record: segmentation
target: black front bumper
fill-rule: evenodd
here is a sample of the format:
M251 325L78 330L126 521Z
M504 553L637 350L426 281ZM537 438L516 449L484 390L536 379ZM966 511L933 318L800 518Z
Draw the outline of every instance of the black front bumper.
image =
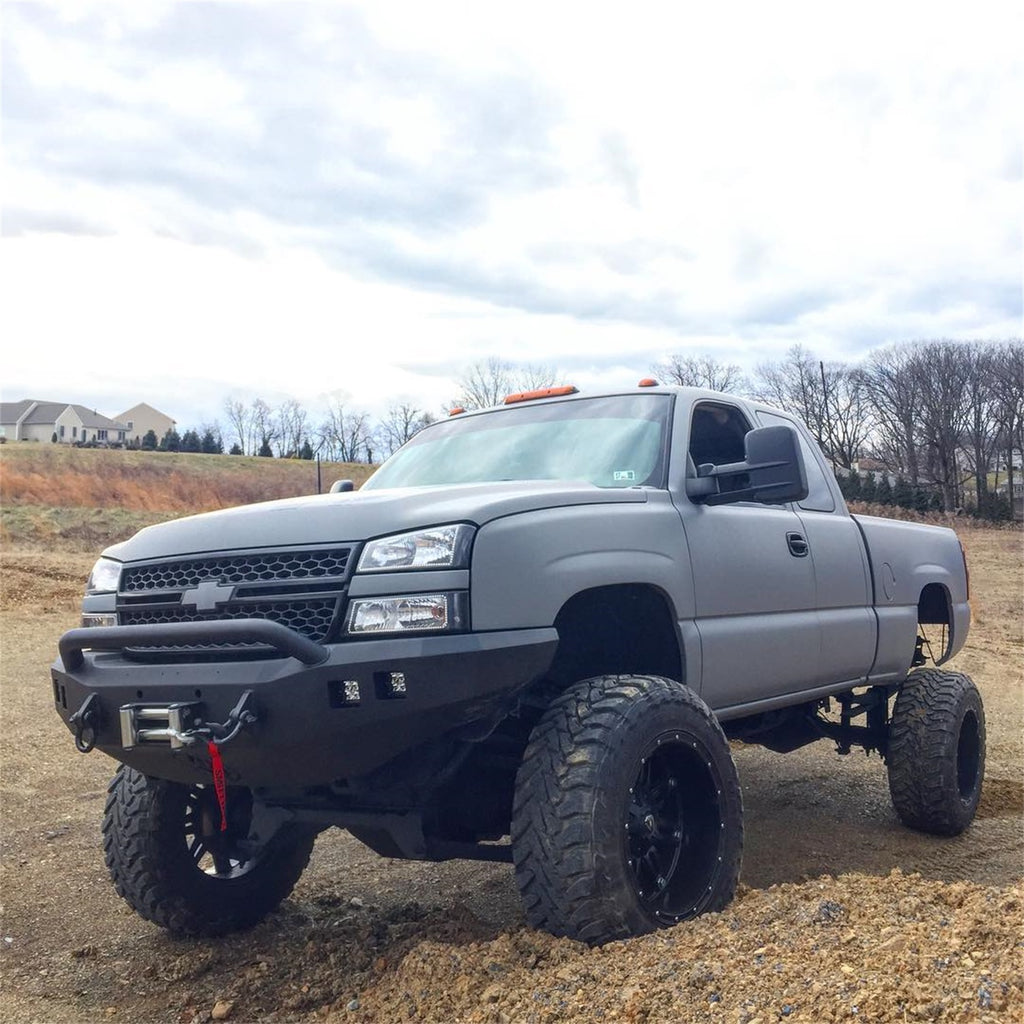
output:
M232 622L202 624L222 629L206 638L241 642L254 640L276 646L278 656L260 660L142 663L122 653L148 629L164 644L193 642L196 624L114 627L72 631L61 640L61 656L51 668L56 710L74 732L73 716L93 694L96 748L149 775L181 782L209 782L211 767L204 742L173 750L168 743L147 743L124 749L119 712L125 706L191 703L205 722L224 722L246 689L252 691L256 720L222 749L228 783L248 786L299 787L323 785L368 774L411 748L449 734L484 735L510 708L516 693L545 674L558 646L554 628L373 640L320 646L280 626L253 619ZM404 690L393 685L400 677Z

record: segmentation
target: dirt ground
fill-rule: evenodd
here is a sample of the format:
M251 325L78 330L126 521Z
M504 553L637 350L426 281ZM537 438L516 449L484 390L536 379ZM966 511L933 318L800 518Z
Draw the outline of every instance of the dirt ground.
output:
M80 1022L331 1021L714 1021L749 1024L783 1021L1015 1021L1024 1019L1024 673L1022 539L1020 532L965 531L972 574L974 621L970 639L953 666L974 676L986 703L989 760L979 817L964 836L946 841L902 829L890 805L884 768L877 757L837 756L825 741L784 757L751 747L736 748L747 817L742 889L729 909L654 935L594 950L525 929L509 867L459 862L437 865L384 861L336 829L319 837L311 866L288 901L255 930L220 941L178 941L135 916L115 894L104 869L98 829L106 785L115 765L100 754L80 756L53 710L47 669L60 634L75 624L78 598L91 556L7 551L2 562L2 869L0 1014L8 1021Z

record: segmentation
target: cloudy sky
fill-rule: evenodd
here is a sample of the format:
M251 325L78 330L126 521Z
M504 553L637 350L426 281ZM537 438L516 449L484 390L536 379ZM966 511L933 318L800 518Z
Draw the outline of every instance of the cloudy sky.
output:
M1022 19L1019 3L754 4L525 2L515 3L7 3L2 11L3 139L0 387L4 398L68 399L115 414L143 399L190 425L220 416L224 398L299 399L314 408L332 393L374 413L400 398L434 411L455 393L459 372L487 356L557 366L580 387L632 384L668 353L708 353L751 369L799 342L821 357L854 360L875 346L917 338L1003 338L1022 334Z

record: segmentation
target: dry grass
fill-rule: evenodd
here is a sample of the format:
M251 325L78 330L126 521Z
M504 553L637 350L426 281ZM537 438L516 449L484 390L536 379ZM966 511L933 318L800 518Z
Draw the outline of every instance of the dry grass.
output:
M195 512L316 492L316 464L309 461L195 454L72 448L62 446L24 443L0 447L0 498L3 504L31 504L45 506L107 508L116 507L132 511ZM324 490L338 477L350 477L360 486L373 468L365 465L323 463L321 468Z
M965 530L997 530L1018 531L1022 528L1019 522L994 523L967 515L941 512L933 512L925 514L895 506L853 501L848 503L851 512L863 515L868 515L905 521L944 526L955 529L958 533Z
M315 462L231 456L73 448L44 444L22 443L0 446L0 540L3 544L69 550L94 550L129 536L146 525L178 516L250 503L315 493L318 485ZM324 491L337 478L350 478L360 487L374 467L355 464L322 463L320 472Z

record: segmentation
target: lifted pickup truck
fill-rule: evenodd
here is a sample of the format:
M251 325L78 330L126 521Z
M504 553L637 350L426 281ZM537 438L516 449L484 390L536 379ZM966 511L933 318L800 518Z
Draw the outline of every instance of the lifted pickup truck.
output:
M727 905L735 892L743 837L741 796L729 740L789 751L822 738L882 754L897 815L910 827L949 836L969 826L980 798L985 756L985 712L968 677L937 669L963 646L970 618L966 561L953 531L849 514L831 472L803 426L783 412L713 392L643 383L635 390L588 396L567 387L508 397L504 406L458 415L425 429L387 461L362 488L202 514L149 528L104 552L88 580L82 627L63 635L52 671L53 697L80 750L99 749L121 763L109 790L103 827L106 861L118 891L140 915L180 934L216 934L253 925L287 896L306 865L317 831L339 826L384 856L423 859L474 858L512 861L530 923L593 944L648 931Z

